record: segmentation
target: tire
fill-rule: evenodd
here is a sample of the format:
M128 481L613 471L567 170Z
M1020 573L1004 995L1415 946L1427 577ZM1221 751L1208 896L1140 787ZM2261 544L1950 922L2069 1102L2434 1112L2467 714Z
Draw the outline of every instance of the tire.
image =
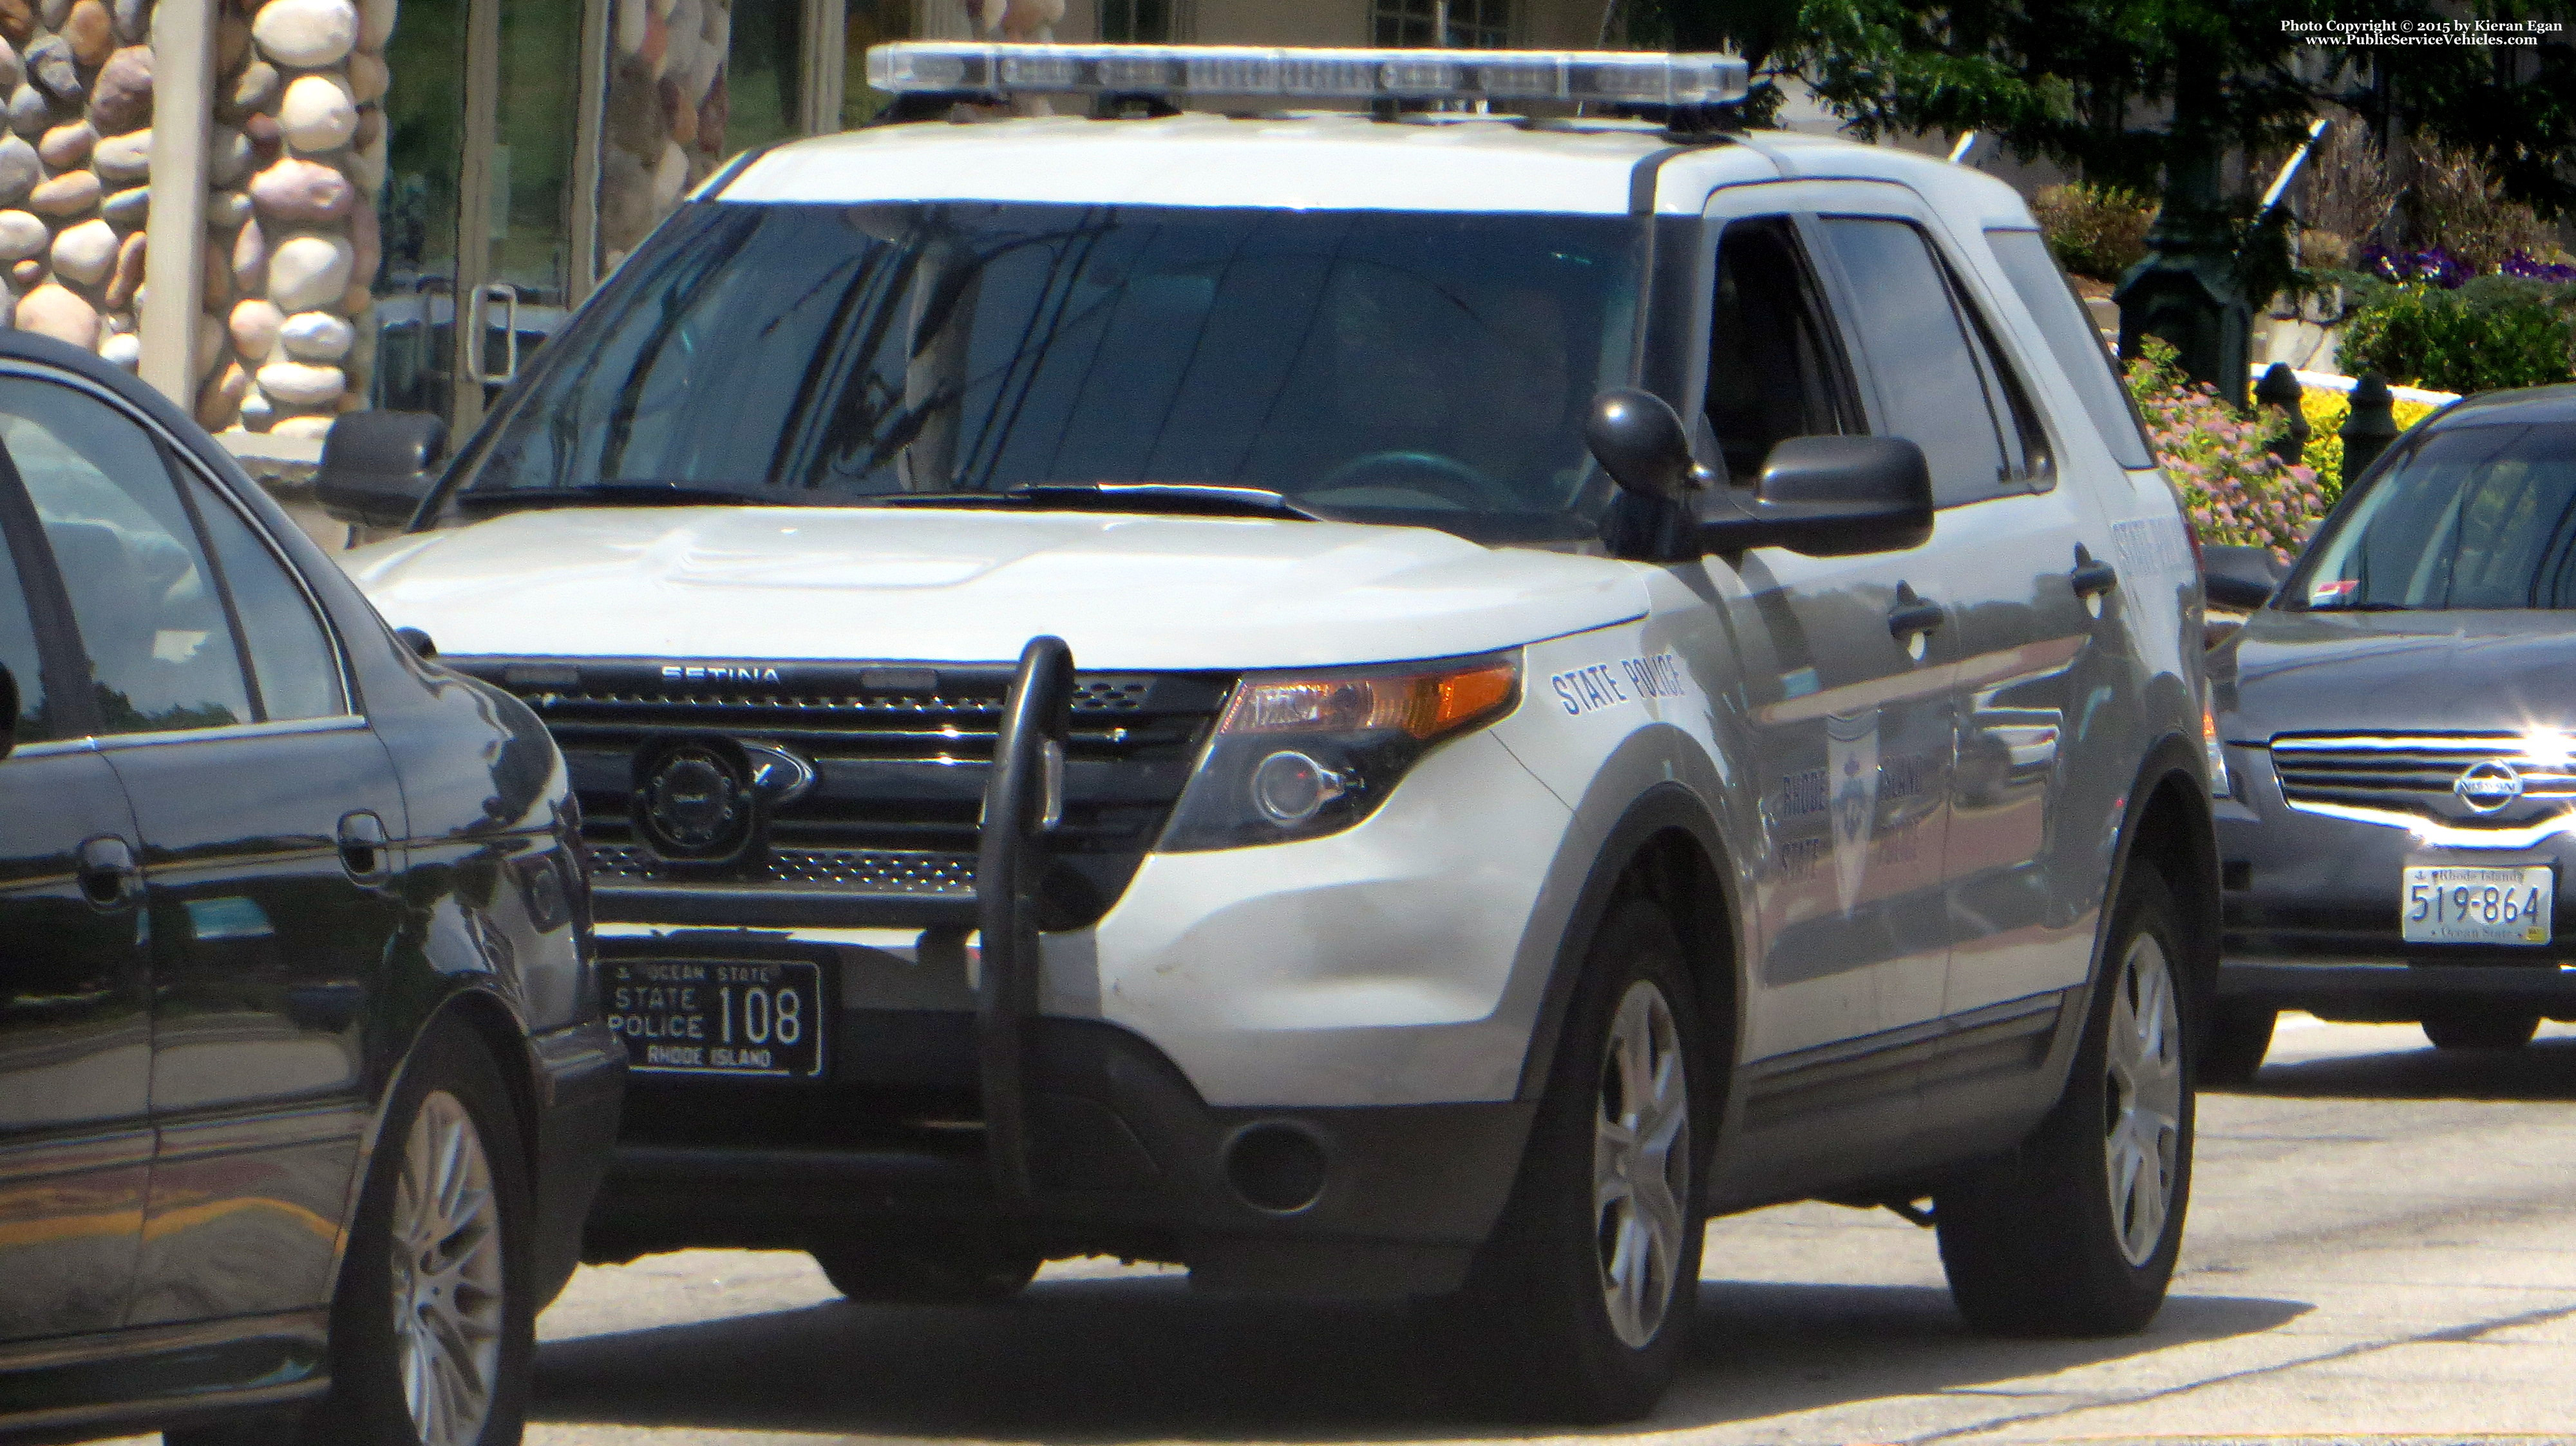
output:
M332 1393L292 1433L269 1438L318 1446L512 1446L521 1441L534 1351L533 1202L521 1127L499 1070L485 1046L461 1025L441 1022L419 1040L397 1086L373 1155L331 1314Z
M2540 1016L2494 1006L2466 1005L2427 1011L2420 1027L2430 1042L2444 1051L2518 1049L2529 1043L2540 1025Z
M942 1243L901 1246L871 1244L830 1246L809 1250L831 1284L847 1299L865 1303L910 1304L996 1304L1018 1295L1033 1279L1043 1262L1035 1252L986 1243Z
M1461 1314L1513 1404L1534 1417L1588 1424L1632 1420L1652 1411L1675 1374L1695 1308L1702 1235L1698 1130L1709 1074L1698 1012L1678 935L1660 907L1635 899L1615 903L1590 945L1510 1201L1471 1278Z
M2087 1337L2134 1333L2148 1325L2162 1304L2179 1248L2188 1201L2194 1122L2181 931L2172 894L2152 867L2139 863L2123 881L2105 965L2063 1097L2011 1157L1953 1178L1934 1197L1940 1255L1957 1307L1972 1327L1998 1335Z
M2251 1082L2267 1053L2277 1021L2277 1010L2244 1004L2223 1004L2216 1008L2199 1064L2199 1079L2208 1084L2241 1085Z

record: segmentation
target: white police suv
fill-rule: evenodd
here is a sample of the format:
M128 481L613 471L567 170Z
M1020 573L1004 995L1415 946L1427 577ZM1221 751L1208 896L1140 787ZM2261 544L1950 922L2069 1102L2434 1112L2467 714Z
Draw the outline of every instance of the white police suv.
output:
M1648 1410L1675 1368L1712 1214L1813 1197L1933 1219L1960 1308L1993 1330L2094 1333L2140 1328L2160 1303L2181 1235L2192 1148L2191 1035L2216 965L2199 587L2187 529L2098 342L2012 191L1909 153L1726 126L1742 66L1716 57L916 44L873 52L888 122L739 159L629 257L432 484L426 420L354 413L333 432L320 489L349 518L411 522L349 563L379 607L548 720L583 800L607 1000L634 1069L619 1152L589 1234L595 1259L690 1245L803 1247L854 1297L955 1299L1017 1290L1044 1259L1094 1252L1185 1263L1203 1287L1336 1296L1458 1297L1534 1410L1597 1419ZM1023 92L1096 96L1090 115L1008 116ZM1243 114L1175 112L1222 92Z

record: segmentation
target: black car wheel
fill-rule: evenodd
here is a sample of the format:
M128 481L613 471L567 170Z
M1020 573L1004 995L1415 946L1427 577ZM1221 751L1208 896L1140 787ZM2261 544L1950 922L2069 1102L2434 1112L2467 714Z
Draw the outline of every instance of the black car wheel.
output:
M2252 1081L2270 1047L2277 1020L2277 1010L2231 1002L2215 1007L2205 1048L2198 1062L2200 1080L2209 1084L2240 1085Z
M2012 1157L1952 1179L1935 1196L1940 1253L1955 1303L1973 1326L1995 1334L2094 1336L2143 1330L2161 1305L2177 1256L2188 1198L2194 1119L2177 908L2161 876L2141 863L2124 879L2106 963L2063 1098Z
M521 1439L533 1353L532 1200L519 1123L490 1052L463 1027L451 1023L435 1026L415 1047L374 1152L334 1307L332 1337L333 1394L306 1423L301 1440L338 1446L512 1446Z
M834 1288L849 1300L872 1303L947 1304L990 1304L1016 1297L1032 1280L1044 1262L1035 1251L982 1242L942 1242L894 1245L859 1243L815 1248L810 1251Z
M2509 1050L2524 1047L2535 1035L2540 1023L2539 1015L2493 1006L2466 1005L2427 1010L2420 1026L2429 1041L2442 1050Z
M1678 936L1664 912L1649 901L1616 904L1593 940L1506 1215L1480 1257L1466 1306L1503 1374L1498 1381L1534 1416L1588 1422L1636 1419L1652 1410L1673 1377L1694 1309L1701 1248L1693 1092L1705 1078L1699 1019Z

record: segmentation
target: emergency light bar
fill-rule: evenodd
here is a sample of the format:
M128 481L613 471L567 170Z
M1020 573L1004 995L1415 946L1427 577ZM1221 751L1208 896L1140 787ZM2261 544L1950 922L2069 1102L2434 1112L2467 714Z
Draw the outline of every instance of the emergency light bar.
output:
M1545 101L1665 106L1711 106L1739 102L1747 94L1748 74L1744 60L1714 54L1446 49L1279 48L1183 45L1075 45L917 41L875 45L866 53L869 85L890 92L1213 95L1344 101Z

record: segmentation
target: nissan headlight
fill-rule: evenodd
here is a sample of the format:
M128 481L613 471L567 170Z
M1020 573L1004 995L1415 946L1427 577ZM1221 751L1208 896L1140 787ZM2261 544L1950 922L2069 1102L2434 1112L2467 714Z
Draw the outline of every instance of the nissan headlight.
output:
M1444 661L1306 673L1249 675L1239 683L1158 847L1167 853L1248 846L1323 836L1352 826L1376 809L1408 768L1439 741L1490 723L1511 711L1520 697L1520 657L1515 652Z

